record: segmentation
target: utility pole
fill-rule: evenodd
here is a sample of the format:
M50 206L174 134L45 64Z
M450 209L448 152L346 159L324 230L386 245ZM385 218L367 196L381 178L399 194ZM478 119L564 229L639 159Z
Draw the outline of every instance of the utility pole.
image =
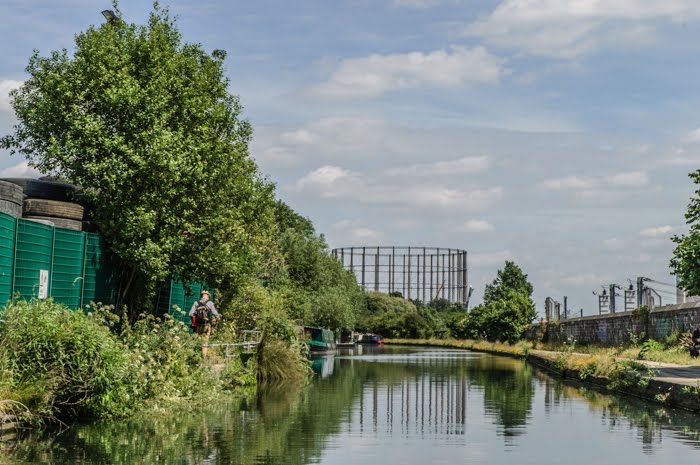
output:
M630 283L629 288L624 291L624 310L625 312L629 311L634 310L635 306L635 291L634 286Z
M592 291L594 295L598 296L599 310L599 314L606 314L610 312L610 299L607 293L607 291L603 286L603 290L601 294L599 294L595 291Z
M568 308L567 303L568 297L566 296L563 297L564 315L564 319L565 321L568 317Z
M644 281L647 279L643 277L638 277L637 280L637 308L639 308L643 305L644 285Z
M616 289L621 289L620 285L614 284L610 284L609 286L610 298L610 313L615 313L616 311L616 296L620 296L621 295L616 293Z

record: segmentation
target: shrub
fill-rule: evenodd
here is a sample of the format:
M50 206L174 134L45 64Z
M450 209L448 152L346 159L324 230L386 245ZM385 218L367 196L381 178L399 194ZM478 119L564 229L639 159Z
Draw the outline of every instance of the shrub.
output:
M23 301L8 305L3 314L4 321L0 327L0 369L2 376L1 383L18 398L12 399L23 403L36 415L42 418L50 418L58 414L72 416L101 416L122 413L125 400L121 398L125 393L122 388L129 375L130 358L127 350L114 334L98 319L89 317L81 312L73 312L49 299L29 302Z
M258 349L257 379L263 382L302 378L310 373L310 364L308 358L308 347L299 338L298 332L287 317L285 312L278 308L271 308L264 312L259 321L259 328L262 334L261 342Z
M164 401L170 402L175 399L205 401L223 390L250 384L251 374L236 364L219 375L202 364L201 347L202 339L189 331L183 323L167 315L162 318L143 315L132 325L113 314L111 307L92 307L88 313L73 310L49 300L12 303L5 309L0 327L0 399L11 401L3 406L26 406L21 419L35 425L54 420L81 417L93 418L123 416L138 412Z

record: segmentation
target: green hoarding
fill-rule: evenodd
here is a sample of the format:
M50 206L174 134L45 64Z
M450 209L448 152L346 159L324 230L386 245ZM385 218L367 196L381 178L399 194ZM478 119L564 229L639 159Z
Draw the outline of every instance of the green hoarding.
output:
M50 272L52 268L53 245L54 239L54 227L19 218L17 226L17 234L13 290L14 294L19 294L20 299L39 298L44 298L48 296L50 291Z
M15 242L17 220L13 217L4 214L0 214L0 307L4 306L12 297L12 285L14 268Z

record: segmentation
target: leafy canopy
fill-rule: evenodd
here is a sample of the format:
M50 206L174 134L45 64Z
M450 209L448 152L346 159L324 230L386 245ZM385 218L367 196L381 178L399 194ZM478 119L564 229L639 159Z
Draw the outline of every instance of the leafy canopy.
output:
M506 261L503 269L498 271L496 277L492 283L486 285L484 295L484 305L488 305L497 301L509 298L510 291L513 291L525 294L529 299L533 291L533 287L527 279L527 274L524 274L520 267L511 261Z
M229 82L224 73L225 52L215 49L210 55L199 44L185 43L170 13L155 3L146 25L129 24L121 18L77 34L72 56L64 49L43 57L35 50L26 69L29 77L22 87L10 95L18 121L13 133L0 139L0 146L27 157L31 165L43 172L58 175L84 187L86 196L95 204L94 217L106 239L130 271L123 281L122 296L140 291L146 298L155 283L174 273L186 280L204 280L218 288L232 287L253 270L272 221L272 186L261 179L247 149L252 133L249 123L242 118L240 100L228 92Z
M691 295L700 295L700 188L697 188L689 203L688 209L685 215L686 222L689 226L689 231L687 234L673 237L672 240L676 244L671 261L672 272L678 276L678 285ZM700 184L700 169L688 175L696 185Z
M493 341L499 340L513 342L519 339L524 331L536 317L536 309L531 297L534 288L527 280L527 276L514 262L506 261L504 268L498 271L497 276L492 283L486 285L483 304L473 308L465 317L458 314L447 322L449 328L453 336L457 337L477 339L484 338Z

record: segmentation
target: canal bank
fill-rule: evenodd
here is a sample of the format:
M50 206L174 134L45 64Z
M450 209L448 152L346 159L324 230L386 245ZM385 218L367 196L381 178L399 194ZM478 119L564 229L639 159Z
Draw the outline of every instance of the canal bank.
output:
M11 441L0 455L2 465L39 464L66 465L77 463L88 465L147 463L225 463L285 465L351 465L359 463L401 463L407 465L433 463L465 463L492 465L514 462L544 465L607 463L633 463L637 465L679 463L696 463L700 439L700 416L684 410L666 408L629 396L609 394L574 386L537 368L521 359L445 348L397 346L366 346L319 360L325 364L310 381L263 387L249 397L220 402L183 412L163 412L163 416L154 416L77 424L57 435L55 431L26 431Z
M514 345L481 341L459 340L429 340L389 339L384 342L388 345L414 345L428 347L440 347L461 349L526 359L530 363L568 381L589 385L602 390L616 392L635 396L664 405L681 408L695 412L700 412L700 366L688 366L643 360L634 360L625 358L603 357L599 355L578 353L571 351L550 351L533 349L531 344L522 341Z

